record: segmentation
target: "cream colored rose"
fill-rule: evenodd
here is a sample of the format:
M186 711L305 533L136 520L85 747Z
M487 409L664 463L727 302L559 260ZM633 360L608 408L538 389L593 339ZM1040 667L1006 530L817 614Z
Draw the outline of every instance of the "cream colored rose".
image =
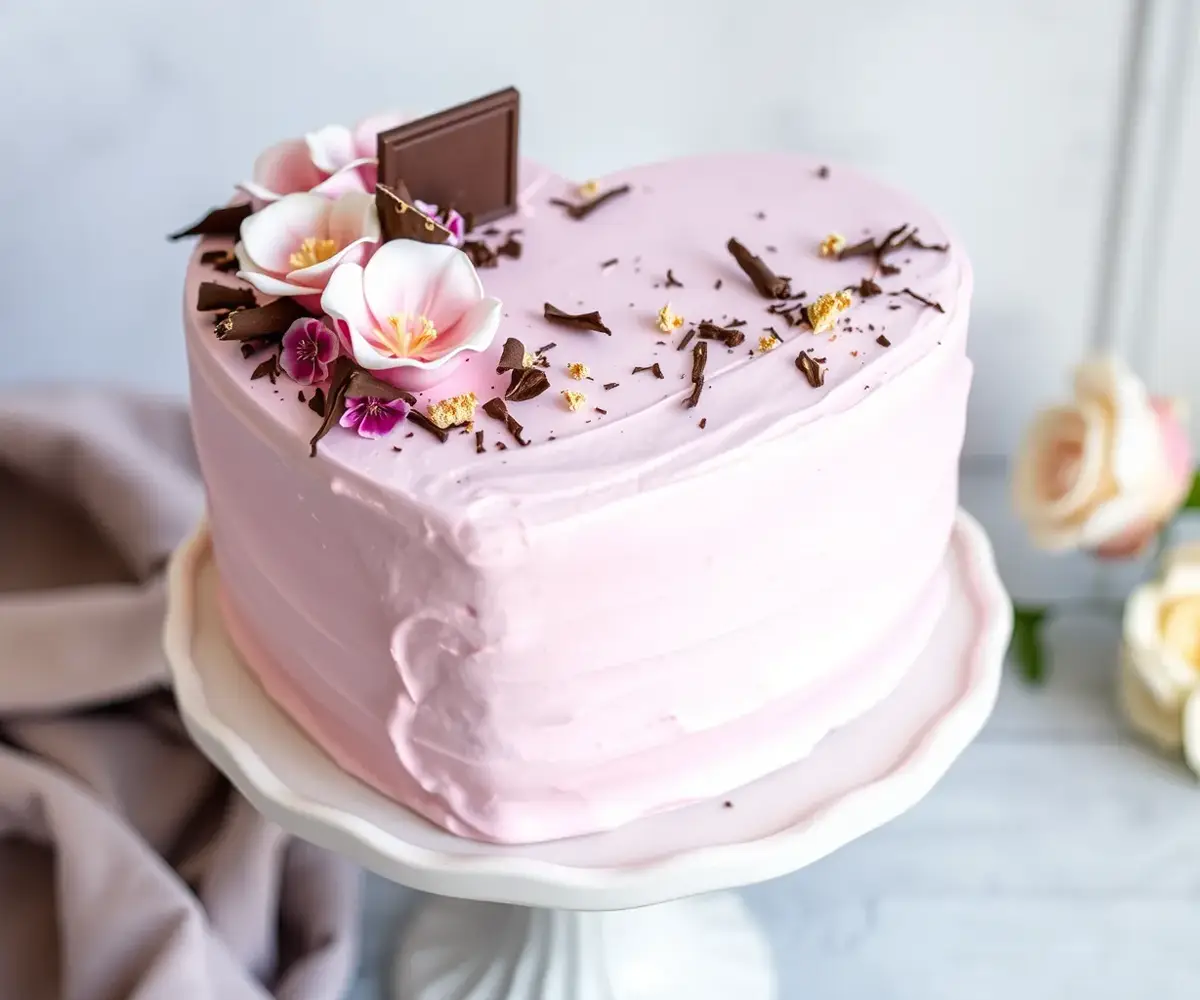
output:
M1182 753L1189 767L1200 776L1200 590L1200 543L1178 547L1167 558L1161 580L1138 587L1128 600L1124 615L1121 691L1123 705L1134 727L1165 750Z
M1086 362L1075 371L1073 403L1041 412L1030 427L1017 460L1014 483L1015 504L1037 546L1051 550L1087 549L1103 556L1126 557L1140 552L1181 504L1189 488L1191 476L1190 454L1177 403L1151 397L1142 383L1120 360L1104 359Z

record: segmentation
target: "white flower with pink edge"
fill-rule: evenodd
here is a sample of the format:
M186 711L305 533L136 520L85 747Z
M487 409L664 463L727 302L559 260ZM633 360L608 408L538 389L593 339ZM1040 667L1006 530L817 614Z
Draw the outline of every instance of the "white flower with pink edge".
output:
M448 377L469 353L485 351L492 343L501 321L501 301L485 295L476 269L464 252L449 245L397 240L382 245L364 267L354 263L341 264L331 276L321 299L321 307L331 318L346 353L375 376L401 388L417 391L428 388Z

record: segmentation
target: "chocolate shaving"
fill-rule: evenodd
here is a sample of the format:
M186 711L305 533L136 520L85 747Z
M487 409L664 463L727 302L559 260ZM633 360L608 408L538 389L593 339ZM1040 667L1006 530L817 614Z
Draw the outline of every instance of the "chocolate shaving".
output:
M277 376L279 372L278 359L278 355L273 354L258 365L253 371L250 377L252 381L265 377L269 377L271 384L275 384Z
M733 348L741 345L745 340L745 334L737 329L721 327L708 321L702 321L698 326L698 333L701 338L706 339L720 340L728 347Z
M555 342L551 342L536 349L535 354L542 355L558 346Z
M475 446L477 454L482 454L485 452L484 441L484 430L477 430L475 433Z
M200 262L210 266L224 274L238 270L240 266L236 256L231 250L221 249L201 252Z
M463 243L462 248L477 269L493 268L498 265L498 253L482 241L470 240Z
M215 328L216 336L222 340L242 341L284 334L294 321L309 314L291 298L282 297L265 306L237 310L218 323Z
M829 166L821 165L816 172L816 174L819 179L828 179L830 172Z
M569 314L547 302L544 305L544 318L548 321L578 329L599 332L611 336L611 330L602 322L599 312L594 310L590 312L578 314Z
M804 375L812 388L820 387L824 384L825 372L820 366L818 359L814 359L807 351L802 350L796 360L795 365Z
M698 425L700 429L705 429L707 424L707 418L702 418Z
M169 235L167 239L176 240L190 236L239 236L241 223L253 213L252 207L248 202L214 209L201 219L189 227Z
M484 404L482 408L487 415L503 423L508 431L520 445L524 446L530 443L522 437L524 428L512 416L502 399L495 397Z
M611 382L609 383L605 383L603 387L606 390L610 390L619 386L619 383L615 382Z
M616 265L619 263L619 258L614 257L601 262L600 267L603 270Z
M240 346L241 353L244 359L247 359L254 355L261 347L251 342L243 342Z
M656 362L650 366L635 367L632 371L632 374L637 374L648 371L653 373L656 378L661 379L665 378L659 363Z
M610 200L629 193L631 189L627 183L618 187L613 188L598 195L589 201L581 204L574 204L558 198L550 199L550 204L563 208L569 217L575 220L580 220L584 219Z
M767 312L782 317L789 326L808 325L807 308L803 303L798 302L791 305L786 305L779 303L768 307Z
M310 441L310 458L316 455L317 444L345 414L347 397L367 396L389 401L404 399L411 407L417 401L411 394L382 381L358 366L349 357L341 356L334 362L331 382L328 394L324 401L322 423ZM407 419L414 420L414 416L421 416L415 409L410 411Z
M513 259L519 259L523 251L523 244L511 235L509 235L505 242L496 248L495 254Z
M312 396L308 401L308 407L320 416L324 416L325 406L325 394L323 388L317 388Z
M882 289L872 278L864 277L856 288L852 286L861 298L866 299L882 294Z
M399 239L408 239L424 243L439 244L447 242L452 234L448 228L415 207L407 189L400 184L395 189L379 182L375 191L375 202L384 242Z
M439 439L440 443L444 443L448 440L450 433L447 429L441 428L432 422L426 415L415 409L411 409L406 419Z
M900 245L903 246L911 246L923 250L938 252L947 252L949 249L949 244L927 244L921 241L917 236L918 229L914 228Z
M704 372L706 367L708 351L707 341L700 340L693 346L693 359L691 377L693 388L691 393L685 401L686 408L693 408L698 404L704 385Z
M509 387L505 394L505 398L512 401L527 401L540 395L550 387L549 379L541 369L533 367L513 370Z
M502 352L496 370L499 375L507 371L515 371L525 367L525 349L522 343L515 338L508 338L503 345Z
M677 347L677 350L681 351L685 349L696 333L695 328L688 330Z
M665 287L669 288L672 287L677 287L682 288L684 287L683 283L677 280L673 274L672 268L666 271L666 278Z
M890 295L907 295L923 305L934 309L940 313L944 313L945 311L941 304L919 294L906 286L898 292L891 292Z
M206 281L199 284L196 310L203 312L225 309L252 307L257 304L252 289L239 288Z
M761 295L773 299L784 298L790 295L790 278L776 275L770 267L759 257L753 254L735 238L730 238L727 243L727 248L739 266L750 279Z
M876 342L881 346L886 348L892 346L890 341L885 335L881 334L876 338Z
M860 256L875 256L877 248L874 238L869 237L857 243L843 248L838 255L838 259L842 260Z

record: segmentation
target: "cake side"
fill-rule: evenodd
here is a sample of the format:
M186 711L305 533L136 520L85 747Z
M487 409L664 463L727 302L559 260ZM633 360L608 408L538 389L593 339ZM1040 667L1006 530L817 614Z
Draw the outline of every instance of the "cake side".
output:
M593 408L570 413L553 392L509 408L524 424L527 448L481 414L482 454L472 433L442 443L419 431L378 441L331 433L310 458L307 445L318 417L296 402L297 386L248 377L257 364L213 339L205 317L190 307L206 269L196 262L188 275L188 341L196 437L208 493L216 559L238 644L273 695L349 770L457 833L501 841L539 840L603 829L698 796L717 795L803 756L820 736L888 693L921 647L941 605L939 569L953 520L970 365L964 354L971 274L960 251L911 252L899 288L858 299L841 324L823 333L789 327L729 261L723 243L734 226L760 225L757 242L813 294L862 282L868 261L821 259L814 248L834 225L882 234L901 222L917 223L928 244L947 240L935 221L907 200L854 175L841 186L806 158L770 156L683 161L624 173L632 194L582 225L547 206L568 184L528 166L522 256L485 273L485 286L506 304L497 350L475 357L421 403L452 393L502 394L509 378L495 375L499 341L515 335L532 348L556 339L548 369L558 390L568 362L585 363L597 381L578 383ZM687 408L691 354L677 349L685 333L658 330L653 319L667 298L683 313L724 323L747 319L748 342L736 348L709 341L709 369L699 406ZM544 301L600 308L614 336L551 328L540 314ZM798 349L819 360L823 385L797 368ZM762 349L755 333L777 327L779 343ZM663 373L626 374L652 361Z

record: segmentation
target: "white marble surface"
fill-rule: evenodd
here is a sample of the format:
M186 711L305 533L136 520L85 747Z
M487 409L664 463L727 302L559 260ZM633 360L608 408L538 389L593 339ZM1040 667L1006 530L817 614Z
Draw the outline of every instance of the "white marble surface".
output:
M1117 626L1101 618L1075 615L1053 627L1053 672L1046 687L1034 690L1009 675L991 723L937 789L910 813L804 871L745 891L747 899L768 930L781 972L782 1000L1063 1000L1080 996L1093 1000L1191 1000L1200 990L1200 787L1182 766L1153 755L1125 731L1115 708L1113 689ZM1090 592L1095 583L1090 563L1072 559L1052 564L1029 551L1007 509L1003 470L967 468L963 503L987 525L1017 598L1037 597L1040 584L1062 594ZM364 910L365 948L353 1000L384 1000L392 950L413 900L407 891L370 877ZM1108 585L1125 584L1120 573Z

